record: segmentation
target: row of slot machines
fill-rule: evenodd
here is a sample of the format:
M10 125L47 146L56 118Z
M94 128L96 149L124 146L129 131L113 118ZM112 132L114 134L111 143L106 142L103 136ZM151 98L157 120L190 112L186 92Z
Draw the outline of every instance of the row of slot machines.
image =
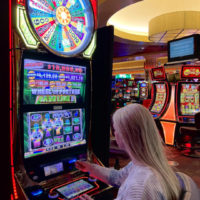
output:
M137 81L129 79L116 79L113 81L112 88L112 100L111 98L112 104L112 112L113 112L117 109L131 103L138 103L142 104L143 100L148 99L149 93L149 86L148 82L144 81Z
M200 67L193 65L183 65L180 72L181 80L175 83L170 83L166 81L166 77L164 67L158 67L152 69L152 76L154 81L157 81L152 84L152 102L149 109L158 125L160 131L166 144L171 145L175 145L177 139L180 135L179 128L182 126L194 126L194 117L195 113L200 112L200 90L199 73Z
M199 75L198 71L200 71L199 66L185 65L181 68L180 74L181 80L174 82L169 82L167 79L164 67L158 67L152 68L151 73L152 84L151 85L151 94L148 93L148 83L144 81L140 81L136 84L132 84L135 82L133 80L125 79L121 79L114 82L118 84L113 85L113 93L112 106L113 112L117 109L126 105L130 103L140 103L147 107L148 107L154 118L165 143L169 145L175 145L177 139L180 135L179 130L181 126L194 126L194 114L200 111L200 88ZM149 101L147 106L145 104L146 101ZM149 99L150 94L151 96Z

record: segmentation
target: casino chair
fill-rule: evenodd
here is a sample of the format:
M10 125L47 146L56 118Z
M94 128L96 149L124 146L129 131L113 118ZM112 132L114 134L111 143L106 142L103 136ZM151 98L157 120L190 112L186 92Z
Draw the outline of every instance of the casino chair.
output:
M194 118L195 122L195 126L193 127L188 127L184 126L180 127L179 132L180 134L178 139L177 140L177 146L185 156L195 157L200 158L200 112L199 112L195 114Z

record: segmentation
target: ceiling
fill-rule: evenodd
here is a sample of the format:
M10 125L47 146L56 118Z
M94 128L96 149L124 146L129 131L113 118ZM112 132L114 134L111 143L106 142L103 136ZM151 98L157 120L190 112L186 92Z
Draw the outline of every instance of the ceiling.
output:
M117 29L123 32L128 33L135 35L146 36L148 39L149 33L149 22L156 17L160 16L164 14L180 11L200 11L200 1L198 0L142 0L144 1L137 2L126 7L121 9L111 16L108 21L108 24L113 25L114 25L115 29Z
M161 44L153 42L143 42L135 40L130 40L131 36L122 38L121 35L117 37L116 30L120 29L120 32L125 32L129 34L141 34L148 38L148 24L150 19L167 12L179 10L195 10L200 9L200 0L122 0L99 0L98 5L98 27L102 27L107 25L109 20L109 24L113 24L115 28L114 49L114 58L128 56L132 56L141 55L142 53L149 54L156 52L166 52L167 50L166 43L161 43ZM142 41L147 41L146 39Z

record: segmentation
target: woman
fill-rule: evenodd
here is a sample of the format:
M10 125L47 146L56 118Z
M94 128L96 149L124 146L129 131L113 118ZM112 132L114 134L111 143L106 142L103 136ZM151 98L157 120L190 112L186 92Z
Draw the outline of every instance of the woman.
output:
M91 176L95 177L111 185L119 187L118 194L116 200L177 200L182 198L183 194L183 190L189 190L184 195L188 197L188 199L200 199L198 195L198 190L194 182L186 175L182 173L177 173L175 174L169 165L163 149L162 141L151 113L146 108L139 104L130 104L117 110L113 116L113 124L116 140L120 148L127 152L131 160L129 164L119 171L114 169L106 168L88 162L78 161L75 166L82 171L89 172ZM80 198L82 199L92 199L86 195ZM190 193L192 189L194 192Z

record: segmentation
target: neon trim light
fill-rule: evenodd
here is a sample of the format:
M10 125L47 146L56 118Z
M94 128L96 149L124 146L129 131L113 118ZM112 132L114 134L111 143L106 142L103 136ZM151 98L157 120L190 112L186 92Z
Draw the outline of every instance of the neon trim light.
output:
M176 125L176 121L175 123L173 122L161 121L161 124L163 129L165 141L166 144L170 145L174 145L174 138Z
M14 166L13 149L13 96L12 79L12 73L13 75L12 66L12 48L13 50L12 41L12 0L9 0L9 51L9 80L10 78L9 86L10 94L9 99L10 97L9 103L10 125L10 155L11 173L11 178L13 190L11 194L11 199L18 199L18 195L17 192L15 179L14 174Z
M83 56L87 58L91 58L96 48L96 31L93 36L92 40L88 48L84 51Z
M20 6L17 6L17 28L26 46L27 47L36 49L40 43L34 35L31 29L27 19L27 16L25 8Z
M167 110L161 119L162 120L167 120L176 121L175 110L175 86L172 86L171 91L171 96L168 109Z

